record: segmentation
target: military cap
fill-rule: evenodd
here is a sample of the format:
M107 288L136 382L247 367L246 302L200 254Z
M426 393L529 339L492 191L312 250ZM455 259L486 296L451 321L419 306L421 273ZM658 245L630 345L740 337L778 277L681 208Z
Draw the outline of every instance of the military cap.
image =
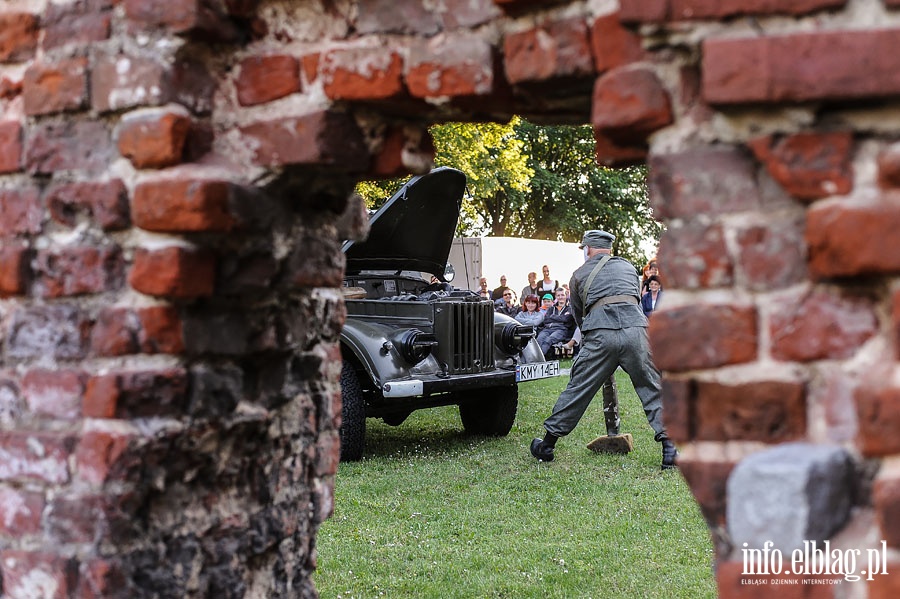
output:
M611 249L615 236L603 230L589 230L584 233L582 241L578 248L582 248L586 246L596 248L607 249Z

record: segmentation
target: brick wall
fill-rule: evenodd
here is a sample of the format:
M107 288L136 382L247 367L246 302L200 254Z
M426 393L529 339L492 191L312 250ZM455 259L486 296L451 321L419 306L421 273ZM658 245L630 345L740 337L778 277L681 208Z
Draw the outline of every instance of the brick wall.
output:
M848 547L886 539L892 571L900 567L900 444L900 371L896 366L900 341L900 262L896 232L900 223L900 114L897 110L900 3L889 0L717 1L341 0L12 0L0 6L0 568L5 597L312 596L316 527L331 513L339 408L337 335L342 323L340 240L365 232L360 204L349 195L355 180L426 171L434 151L426 129L433 122L506 120L515 113L543 123L593 123L600 163L650 162L653 211L668 225L659 254L668 297L650 327L655 358L664 372L668 427L683 449L682 471L697 498L716 544L721 597L753 595L739 583L740 559L728 530L728 476L747 457L782 442L803 441L844 448L853 459L854 511L839 537ZM896 573L854 590L875 599L897 595L900 577Z

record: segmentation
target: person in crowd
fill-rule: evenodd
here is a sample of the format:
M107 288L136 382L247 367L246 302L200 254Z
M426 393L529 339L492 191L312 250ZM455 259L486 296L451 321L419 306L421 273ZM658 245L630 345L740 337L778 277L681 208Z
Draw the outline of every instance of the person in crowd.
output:
M661 285L661 280L658 265L656 258L653 258L644 266L642 274L641 291L642 295L648 291L649 278L652 276L659 278Z
M567 292L561 287L555 291L556 301L546 312L537 336L537 340L545 357L550 357L552 353L552 348L554 344L567 342L572 339L576 327L576 323L569 304Z
M508 290L509 288L507 285L507 277L504 275L500 275L500 286L494 289L491 297L495 300L502 299L504 291Z
M537 272L529 272L527 276L528 278L528 285L522 289L520 296L522 300L524 308L524 302L526 298L530 295L538 296L539 291L537 283Z
M511 317L515 317L519 313L520 309L515 299L514 292L510 289L506 289L503 293L501 299L495 301L495 311L505 314Z
M479 281L480 288L479 295L483 298L487 299L491 299L491 292L488 288L487 278L481 277Z
M647 280L648 291L641 296L641 307L645 315L649 318L650 314L655 310L658 302L662 295L662 289L659 277L655 275L651 275Z
M558 281L550 278L550 270L548 265L543 265L542 267L543 279L539 282L538 289L539 293L555 293L555 291L559 286Z
M570 379L544 423L545 437L532 440L530 451L534 458L544 461L552 461L557 440L571 432L577 425L591 401L604 383L619 366L628 374L641 401L648 421L662 447L662 469L675 468L678 452L668 437L663 422L660 372L653 364L647 331L648 321L639 307L640 283L637 271L628 261L610 254L614 235L601 230L585 231L581 246L586 249L586 262L574 272L570 281L572 313L582 335L581 349L571 368Z
M540 310L544 315L553 305L554 301L554 297L552 293L544 293L541 298L541 303Z
M542 323L545 314L539 308L539 300L536 294L532 294L525 297L523 301L523 309L514 317L517 321L525 325L532 325L536 327Z

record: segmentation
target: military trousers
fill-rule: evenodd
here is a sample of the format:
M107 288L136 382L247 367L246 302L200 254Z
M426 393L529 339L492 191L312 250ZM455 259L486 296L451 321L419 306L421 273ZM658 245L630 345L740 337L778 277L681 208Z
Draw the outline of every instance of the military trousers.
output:
M588 406L603 384L620 365L628 375L641 401L649 424L656 434L657 440L665 435L662 419L661 384L660 373L652 361L646 327L630 327L621 329L598 329L584 332L580 352L573 363L569 382L559 397L550 416L544 422L545 430L557 436L565 436L573 430L582 417Z

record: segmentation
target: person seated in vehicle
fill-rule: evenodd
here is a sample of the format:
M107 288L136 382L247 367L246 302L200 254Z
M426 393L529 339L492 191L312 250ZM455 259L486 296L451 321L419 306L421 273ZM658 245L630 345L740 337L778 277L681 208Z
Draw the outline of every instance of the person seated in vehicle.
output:
M566 290L558 287L555 292L556 301L546 312L537 336L537 341L546 358L550 358L555 352L552 347L558 343L565 343L573 338L577 326L569 304Z

